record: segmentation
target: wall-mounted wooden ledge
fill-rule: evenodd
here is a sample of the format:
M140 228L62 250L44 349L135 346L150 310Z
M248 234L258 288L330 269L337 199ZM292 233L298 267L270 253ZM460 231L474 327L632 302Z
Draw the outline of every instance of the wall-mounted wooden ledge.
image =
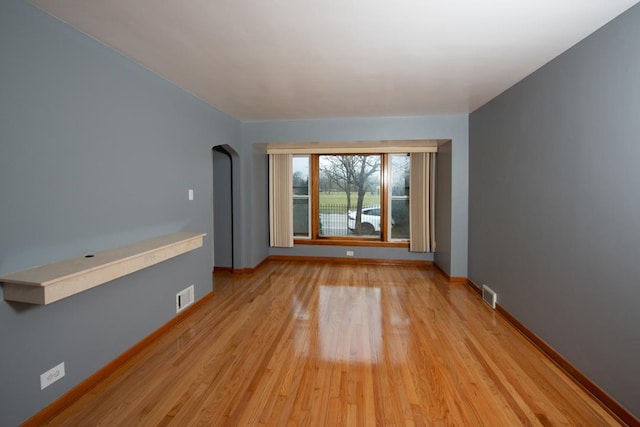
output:
M177 232L171 234L138 242L118 248L97 252L91 256L80 257L37 267L1 276L0 280L3 284L4 300L45 305L89 289L201 247L206 234L183 232Z

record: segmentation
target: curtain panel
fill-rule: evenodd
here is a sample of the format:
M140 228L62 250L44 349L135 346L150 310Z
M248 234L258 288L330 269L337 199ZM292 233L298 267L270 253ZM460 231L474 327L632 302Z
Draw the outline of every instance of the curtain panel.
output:
M292 176L292 154L269 154L269 177L270 243L270 247L293 247L294 243L293 236L293 199Z
M410 153L410 251L415 252L431 252L435 251L435 223L434 219L435 213L435 153L422 153Z

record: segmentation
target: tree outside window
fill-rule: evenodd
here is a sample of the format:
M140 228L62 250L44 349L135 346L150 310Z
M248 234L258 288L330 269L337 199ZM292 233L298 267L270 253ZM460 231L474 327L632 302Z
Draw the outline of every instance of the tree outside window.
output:
M294 239L321 239L328 243L333 239L343 240L347 239L364 240L373 244L377 241L407 241L409 237L409 194L410 158L408 154L374 154L296 155L292 156L293 212Z
M381 230L380 213L381 155L318 155L319 171L319 181L322 188L318 197L319 209L319 221L322 225L319 236L343 236L348 235L371 236L379 236Z

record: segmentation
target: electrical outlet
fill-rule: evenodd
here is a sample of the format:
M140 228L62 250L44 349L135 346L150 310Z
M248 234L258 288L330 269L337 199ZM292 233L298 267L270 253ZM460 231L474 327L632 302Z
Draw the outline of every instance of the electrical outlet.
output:
M52 368L40 376L41 390L47 387L58 380L65 376L65 368L64 361L58 365Z
M194 199L194 190L192 189L188 189L188 199L189 201L193 201Z
M346 255L349 256L354 256L354 251L346 251Z

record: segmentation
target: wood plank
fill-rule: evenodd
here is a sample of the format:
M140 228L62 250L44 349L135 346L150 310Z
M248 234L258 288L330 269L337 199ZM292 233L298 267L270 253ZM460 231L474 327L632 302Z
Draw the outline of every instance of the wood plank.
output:
M216 296L200 305L184 320L43 425L465 425L619 425L618 421L542 353L462 284L450 283L432 268L300 261L269 260L253 275L216 274Z
M350 257L319 257L288 255L271 255L267 258L270 260L289 261L299 261L322 262L340 263L351 264L355 263L368 264L405 265L417 266L421 267L428 268L433 264L433 261L427 260L413 260L391 259L358 258Z
M198 233L178 232L113 249L101 251L94 254L36 267L5 275L0 277L4 287L4 300L45 305L108 282L198 248L202 246L204 234Z
M126 362L140 352L147 349L151 343L160 337L188 316L197 306L202 304L216 294L212 291L178 314L168 322L149 335L105 366L89 377L69 392L59 398L42 411L21 425L23 427L36 427L42 425L55 416L62 410L68 407L86 393L90 392L97 384L110 375Z

